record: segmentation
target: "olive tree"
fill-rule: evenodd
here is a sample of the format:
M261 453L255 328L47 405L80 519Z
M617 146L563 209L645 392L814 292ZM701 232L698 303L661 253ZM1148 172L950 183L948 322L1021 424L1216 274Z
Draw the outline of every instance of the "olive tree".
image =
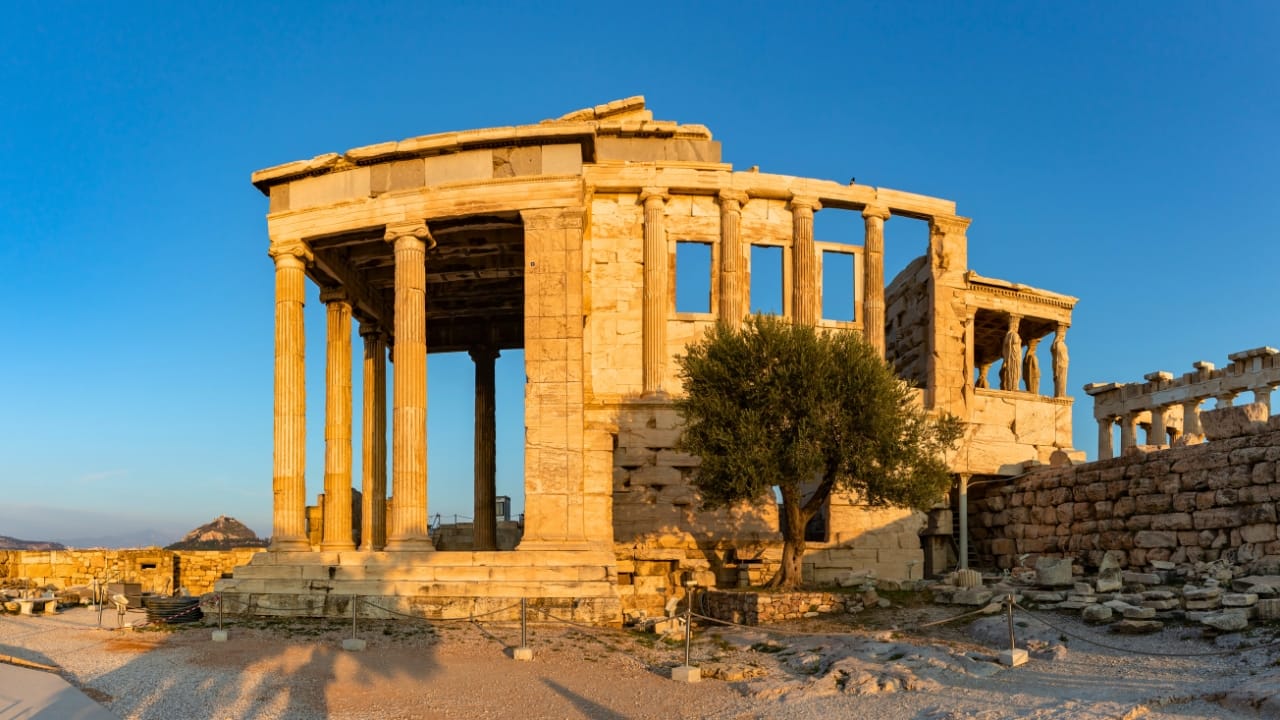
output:
M961 437L962 423L951 415L932 416L917 405L911 389L857 332L840 330L825 331L772 316L758 315L746 319L740 329L719 322L677 359L685 393L675 401L686 422L680 441L681 449L701 457L701 464L693 480L707 509L771 497L775 487L780 496L784 530L783 566L769 584L783 589L800 584L806 525L835 490L856 492L861 502L874 506L929 507L945 494L951 480L942 455Z

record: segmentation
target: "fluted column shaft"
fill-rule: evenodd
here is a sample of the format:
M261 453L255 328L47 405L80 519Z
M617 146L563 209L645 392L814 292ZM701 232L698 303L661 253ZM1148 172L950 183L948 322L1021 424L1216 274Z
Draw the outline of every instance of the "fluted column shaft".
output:
M327 551L354 550L352 530L352 444L351 433L352 401L351 334L352 306L344 292L322 292L321 299L326 305L327 327L326 343L325 470L324 480L325 496L321 548Z
M495 550L497 546L496 511L496 415L495 392L495 361L499 354L497 350L490 347L476 347L469 352L475 366L475 402L474 471L474 501L473 550Z
M1166 424L1166 407L1154 407L1151 411L1151 423L1148 432L1148 445L1167 445L1168 443Z
M885 357L885 292L884 269L884 223L890 216L889 208L881 206L868 206L863 209L864 227L863 318L862 316L864 336L881 357Z
M305 524L305 461L306 457L305 344L304 316L305 288L305 265L313 259L309 249L301 242L272 245L271 253L276 267L275 351L274 372L273 528L271 550L310 550Z
M816 265L816 249L813 232L814 212L822 207L816 198L793 196L791 202L793 229L792 259L793 263L792 306L792 317L798 322L810 325L816 324L818 319L818 307Z
M720 223L720 289L719 318L735 327L740 324L745 315L744 306L743 250L740 233L742 206L749 199L745 192L728 190L722 190L719 195L721 225Z
M1097 419L1098 425L1098 443L1097 460L1103 460L1112 459L1115 455L1113 441L1113 430L1115 418L1111 417Z
M1199 409L1202 399L1192 399L1182 402L1183 418L1183 434L1186 435L1194 434L1199 435L1203 433L1199 415L1200 411Z
M435 245L425 225L419 223L405 226L387 226L386 239L394 243L395 268L394 275L394 347L392 477L394 502L386 550L433 550L429 536L427 498L427 435L426 286L425 255L428 245Z
M386 543L386 337L379 327L362 324L360 333L364 341L362 441L362 517L361 550L382 550Z
M1136 435L1137 415L1132 413L1124 415L1120 418L1121 426L1120 449L1122 453L1131 448L1136 446Z
M667 355L666 336L668 289L668 252L665 228L665 202L668 197L664 188L647 188L640 194L644 209L643 286L643 319L642 332L643 394L650 395L662 392Z

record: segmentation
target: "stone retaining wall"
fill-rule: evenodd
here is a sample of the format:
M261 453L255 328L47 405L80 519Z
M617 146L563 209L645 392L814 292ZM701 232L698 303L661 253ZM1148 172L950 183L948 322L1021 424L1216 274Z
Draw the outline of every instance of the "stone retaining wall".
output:
M244 548L222 551L171 551L158 548L141 549L113 550L103 549L34 551L0 550L0 582L21 582L61 589L74 586L87 586L95 579L105 582L127 581L140 583L144 592L167 594L182 586L195 596L212 591L215 582L238 566L244 565L263 548Z
M749 625L765 624L814 616L827 613L842 612L846 609L847 595L825 592L786 592L768 593L744 591L724 591L708 590L703 597L702 607L707 616L731 622Z
M1280 415L1270 419L1268 432L1159 451L1138 449L1118 458L1077 466L1039 469L1012 482L977 485L970 490L970 529L981 560L1008 569L1037 556L1070 556L1087 567L1097 567L1106 551L1116 551L1123 567L1139 569L1153 561L1194 562L1226 559L1241 565L1259 563L1280 566L1276 503L1280 498L1280 420Z

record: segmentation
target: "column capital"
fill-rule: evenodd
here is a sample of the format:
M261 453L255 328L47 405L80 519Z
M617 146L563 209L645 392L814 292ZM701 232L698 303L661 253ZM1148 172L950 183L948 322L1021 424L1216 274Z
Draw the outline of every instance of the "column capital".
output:
M749 194L744 191L733 189L722 189L718 192L717 199L722 208L732 210L740 210L742 205L746 204L750 199Z
M873 204L865 206L862 212L863 219L869 220L875 218L885 222L890 218L891 212L887 206Z
M359 333L361 337L374 339L385 338L387 334L385 330L379 325L375 323L360 322L359 327Z
M668 189L663 187L646 187L641 189L639 196L639 200L647 208L664 204L670 198Z
M319 300L326 305L335 302L340 302L351 303L351 297L349 292L343 287L328 287L320 289Z
M387 224L383 239L391 243L406 237L413 237L423 242L428 250L436 246L436 242L424 222L416 222Z
M483 360L496 360L500 355L500 351L497 347L490 345L480 345L469 348L468 353L472 360L476 362Z
M307 264L314 262L314 254L304 241L298 240L273 241L269 246L268 255L277 262L283 257L293 257Z
M795 194L793 193L790 198L790 204L793 212L798 210L802 211L807 210L810 212L815 212L822 209L821 201L815 196Z

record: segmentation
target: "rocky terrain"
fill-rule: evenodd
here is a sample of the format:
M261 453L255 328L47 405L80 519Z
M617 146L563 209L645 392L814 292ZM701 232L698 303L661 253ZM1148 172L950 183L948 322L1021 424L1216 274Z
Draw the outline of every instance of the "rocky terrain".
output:
M258 537L252 530L234 518L226 516L219 516L212 521L189 532L180 540L165 547L166 550L221 550L246 547L266 547L267 541Z

